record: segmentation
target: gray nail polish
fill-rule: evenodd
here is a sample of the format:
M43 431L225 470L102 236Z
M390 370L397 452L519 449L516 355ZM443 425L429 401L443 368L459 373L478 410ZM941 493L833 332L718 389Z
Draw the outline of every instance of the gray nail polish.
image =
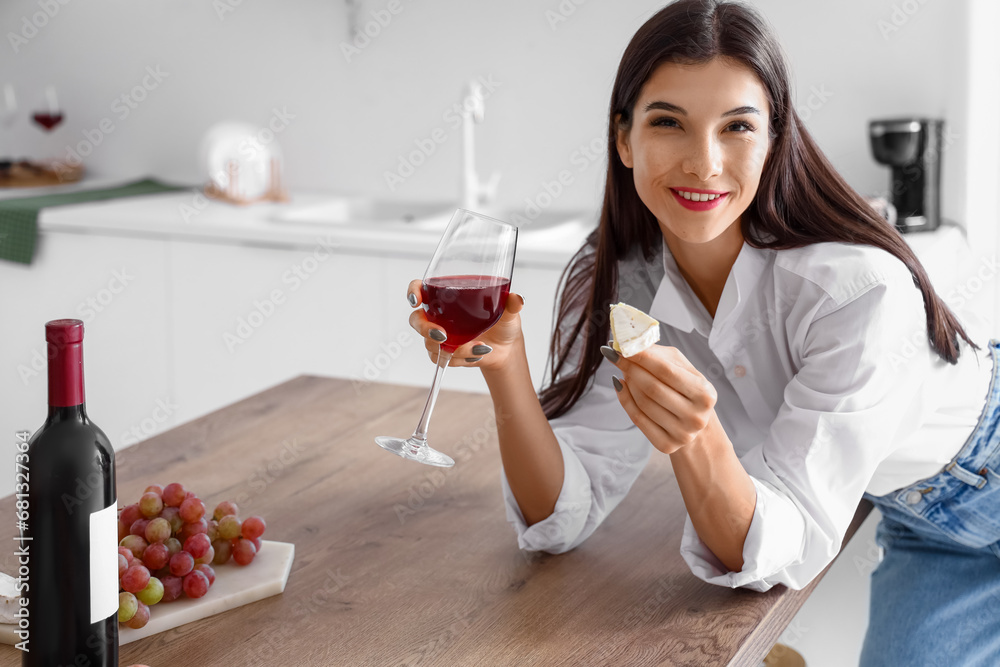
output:
M614 387L617 392L621 392L623 387L623 385L619 379L615 376L612 376L612 379Z
M481 356L489 353L492 351L492 347L484 344L480 344L474 346L471 350L473 354Z
M432 339L438 342L443 342L447 340L447 336L443 331L436 329L430 329L429 335Z
M612 363L616 363L620 359L620 355L612 348L608 346L601 346L600 350L604 357Z
M477 362L482 359L480 358L482 357L472 357L464 359L466 362L471 363Z
M416 296L412 293L408 293L407 298L408 301L412 308L417 306L417 301Z

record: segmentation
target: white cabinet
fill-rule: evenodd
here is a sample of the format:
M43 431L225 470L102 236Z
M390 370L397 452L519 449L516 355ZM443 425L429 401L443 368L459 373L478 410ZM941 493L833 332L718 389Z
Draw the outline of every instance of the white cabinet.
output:
M176 396L171 385L167 318L166 247L162 241L63 233L41 234L34 264L27 266L5 262L0 265L0 361L2 371L0 426L1 433L0 495L13 492L13 453L14 433L21 430L36 431L47 415L47 374L44 323L52 319L77 318L85 322L84 360L88 413L107 434L116 448L134 443L177 423Z
M170 241L169 252L171 328L170 332L176 389L182 419L189 419L303 373L352 379L359 391L371 381L430 387L434 367L418 334L407 324L411 310L405 298L407 282L422 275L428 260L332 251L319 247L295 249ZM559 269L515 267L514 289L525 294L526 307L522 314L532 378L540 385L548 346L552 307ZM486 386L478 370L450 369L444 378L444 389L486 392Z

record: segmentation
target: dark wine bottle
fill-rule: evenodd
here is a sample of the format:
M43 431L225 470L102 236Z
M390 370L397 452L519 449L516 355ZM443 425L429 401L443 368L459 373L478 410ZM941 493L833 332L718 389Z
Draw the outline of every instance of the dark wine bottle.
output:
M22 645L22 667L54 667L63 666L118 667L118 573L115 453L105 433L88 419L85 408L82 347L83 322L67 318L46 323L49 407L47 420L28 442L28 515L20 544L27 549L27 596L28 623L26 643Z

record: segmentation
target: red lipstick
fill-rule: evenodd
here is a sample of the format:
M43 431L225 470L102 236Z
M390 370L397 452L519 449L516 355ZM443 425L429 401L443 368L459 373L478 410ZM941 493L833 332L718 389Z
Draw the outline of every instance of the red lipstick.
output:
M705 190L693 188L671 188L671 192L677 201L684 207L689 210L696 211L705 211L714 209L722 203L727 197L728 193L721 191ZM710 201L692 201L679 194L680 192L697 193L703 195L719 195Z

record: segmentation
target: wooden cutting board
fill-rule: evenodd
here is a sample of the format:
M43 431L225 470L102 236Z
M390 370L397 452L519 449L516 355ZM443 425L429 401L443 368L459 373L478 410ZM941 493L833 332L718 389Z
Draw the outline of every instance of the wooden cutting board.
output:
M199 599L181 598L172 602L158 604L151 607L150 621L140 630L119 626L119 646L280 593L284 590L294 557L295 544L263 540L261 551L249 566L239 566L231 561L224 565L214 567L216 579L206 595ZM0 642L12 645L20 641L15 632L15 626L10 624L0 624Z

